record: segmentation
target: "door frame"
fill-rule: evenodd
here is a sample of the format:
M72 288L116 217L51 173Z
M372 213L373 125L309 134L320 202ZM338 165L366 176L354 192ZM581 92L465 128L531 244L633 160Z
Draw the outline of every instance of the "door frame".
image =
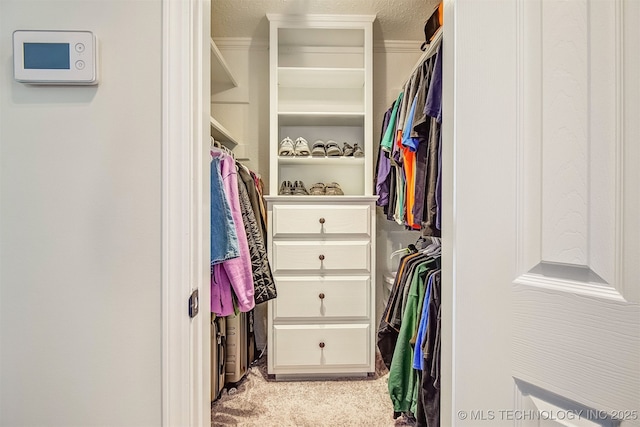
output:
M209 160L210 94L210 0L162 0L162 143L162 249L161 356L162 364L161 417L163 426L186 426L203 427L210 424L210 265L209 210L205 208L210 205ZM199 314L192 319L188 313L188 300L194 289L199 290Z
M162 0L163 8L162 44L163 48L162 111L162 332L162 426L210 426L210 312L209 265L209 236L205 234L209 220L209 191L207 146L210 112L210 0ZM443 78L443 162L446 166L443 178L443 229L442 274L441 421L442 425L453 425L453 386L455 282L453 276L454 256L453 243L455 234L454 177L453 92L455 79ZM448 19L444 31L444 77L454 69L455 0L444 0L444 12ZM200 295L200 314L194 320L187 316L187 301L192 289L198 287Z

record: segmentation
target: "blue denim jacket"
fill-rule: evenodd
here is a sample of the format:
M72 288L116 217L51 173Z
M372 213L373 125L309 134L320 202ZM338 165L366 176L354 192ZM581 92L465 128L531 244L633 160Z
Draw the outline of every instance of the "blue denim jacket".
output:
M220 168L220 158L212 158L210 178L211 184L211 239L210 243L211 251L211 265L217 264L230 259L236 258L240 256L238 238L231 211L227 198L224 191Z

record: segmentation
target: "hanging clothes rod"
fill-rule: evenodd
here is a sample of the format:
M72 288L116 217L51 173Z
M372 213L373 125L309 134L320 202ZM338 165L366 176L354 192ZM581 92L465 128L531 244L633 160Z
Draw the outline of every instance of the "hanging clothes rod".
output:
M423 65L426 60L435 54L442 41L442 26L436 32L433 37L427 48L421 55L409 74L409 76L404 82L402 86L404 87L411 79L416 70Z
M427 48L420 57L413 68L413 72L422 65L424 61L435 54L442 41L443 33L443 27L441 26L435 33L432 39Z
M211 147L219 149L224 152L231 156L235 159L235 155L229 148L225 146L220 142L216 140L215 140L213 136L211 136L210 139L211 143Z

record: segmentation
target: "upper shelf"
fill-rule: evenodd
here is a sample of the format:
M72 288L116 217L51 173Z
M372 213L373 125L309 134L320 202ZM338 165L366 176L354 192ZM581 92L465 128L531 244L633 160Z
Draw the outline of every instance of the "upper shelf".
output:
M289 87L324 88L361 88L364 84L364 68L325 68L291 67L278 67L278 82L279 86Z
M363 126L364 122L364 112L337 112L333 111L329 112L303 111L278 111L278 125L281 126Z
M210 117L211 135L215 140L220 142L228 148L232 150L238 145L238 141L230 134L230 132L215 119L212 117Z
M237 88L238 84L234 76L224 58L212 38L211 40L211 84L228 84Z

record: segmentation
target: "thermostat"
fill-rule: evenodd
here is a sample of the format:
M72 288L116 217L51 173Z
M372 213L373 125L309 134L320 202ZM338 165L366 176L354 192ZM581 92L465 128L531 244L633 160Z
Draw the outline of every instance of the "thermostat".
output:
M92 85L97 84L97 45L96 38L91 31L42 31L18 30L13 32L14 78L19 82L32 84L83 85Z

